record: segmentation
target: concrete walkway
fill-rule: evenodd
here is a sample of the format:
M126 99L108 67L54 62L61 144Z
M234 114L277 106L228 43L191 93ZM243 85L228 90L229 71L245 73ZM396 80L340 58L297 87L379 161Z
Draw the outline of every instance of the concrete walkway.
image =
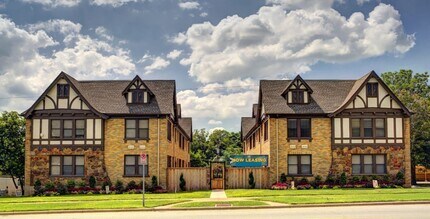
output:
M225 191L221 189L217 190L212 190L210 197L210 199L214 199L218 200L227 199L227 197Z

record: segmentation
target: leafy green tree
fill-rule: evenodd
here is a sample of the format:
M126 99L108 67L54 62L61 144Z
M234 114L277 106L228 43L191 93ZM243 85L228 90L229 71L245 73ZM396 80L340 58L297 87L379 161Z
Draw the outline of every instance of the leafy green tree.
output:
M3 112L0 117L0 171L4 174L10 175L16 188L18 188L17 181L20 185L23 192L24 190L24 178L25 148L24 144L25 140L25 119L16 112L12 111L10 112Z
M210 161L214 159L218 155L216 150L219 150L219 155L223 160L228 161L231 155L238 154L242 154L242 149L240 137L240 132L229 132L225 130L215 130L211 133L210 133L204 129L195 130L193 134L193 141L191 145L191 166L196 167L204 167L209 165Z
M423 73L415 73L411 70L405 70L401 70L396 72L387 72L382 74L381 77L390 88L405 105L408 108L414 113L411 119L411 149L412 171L412 178L414 184L415 182L415 165L419 164L430 168L430 96L429 75L427 72Z

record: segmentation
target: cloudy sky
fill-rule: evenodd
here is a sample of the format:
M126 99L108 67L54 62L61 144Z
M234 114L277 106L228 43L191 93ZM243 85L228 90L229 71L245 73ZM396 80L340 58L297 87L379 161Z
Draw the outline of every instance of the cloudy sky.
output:
M355 79L372 70L380 73L404 68L422 72L430 70L429 52L430 48L430 1L414 0L407 1L345 0L215 0L210 1L196 0L0 0L0 110L13 110L22 111L29 107L59 72L65 71L79 80L96 79L132 79L136 73L145 79L175 79L177 84L178 102L182 104L184 116L193 116L194 128L212 129L218 127L236 131L240 130L240 116L250 116L252 103L257 101L258 79L285 79L301 73L304 79Z

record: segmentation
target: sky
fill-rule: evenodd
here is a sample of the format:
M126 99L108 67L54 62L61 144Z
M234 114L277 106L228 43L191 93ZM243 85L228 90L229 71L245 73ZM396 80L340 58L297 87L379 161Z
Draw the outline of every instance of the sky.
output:
M0 0L0 110L15 110L21 112L30 106L62 70L79 80L131 79L137 74L144 79L169 79L176 80L178 103L182 104L182 116L193 116L193 129L209 129L223 128L230 131L240 131L240 117L251 116L252 104L257 102L259 79L290 79L299 73L305 79L356 79L372 70L380 73L402 69L411 69L417 72L427 72L430 68L429 52L430 48L430 1L416 0L389 0L214 0L210 1L196 0Z

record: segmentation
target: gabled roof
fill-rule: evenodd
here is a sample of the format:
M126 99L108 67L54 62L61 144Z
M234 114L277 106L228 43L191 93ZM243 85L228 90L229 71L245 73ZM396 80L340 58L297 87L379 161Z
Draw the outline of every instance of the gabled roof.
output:
M373 70L356 81L348 94L348 95L343 102L331 115L332 116L336 115L344 109L350 104L371 78L375 78L378 82L387 92L390 96L390 97L394 99L408 116L412 115L411 114L411 113L407 107L402 103L385 83Z
M300 81L306 88L309 93L313 93L313 91L310 86L306 83L300 75L297 75L294 79L290 81L290 82L285 89L282 94L282 96L286 96L285 95L291 88L291 86L295 84L298 85L298 81Z
M106 118L111 115L126 115L130 114L135 115L176 115L175 109L176 107L176 99L175 80L142 80L146 87L153 93L154 97L150 99L150 102L145 104L139 104L127 105L127 101L122 93L131 84L131 80L107 80L85 81L79 81L62 71L54 81L31 107L23 113L27 117L31 114L38 102L40 102L50 89L57 83L59 79L64 78L83 100L88 107L103 118ZM136 77L132 80L136 80L141 78Z
M178 123L180 127L185 133L190 140L192 141L192 118L188 117L178 118Z
M241 137L243 141L246 136L252 129L256 124L256 118L248 117L242 117L241 120Z
M123 95L126 94L135 83L136 81L138 85L139 90L142 86L149 94L153 95L153 94L150 89L146 86L145 82L137 75L135 77L124 90L122 93Z

